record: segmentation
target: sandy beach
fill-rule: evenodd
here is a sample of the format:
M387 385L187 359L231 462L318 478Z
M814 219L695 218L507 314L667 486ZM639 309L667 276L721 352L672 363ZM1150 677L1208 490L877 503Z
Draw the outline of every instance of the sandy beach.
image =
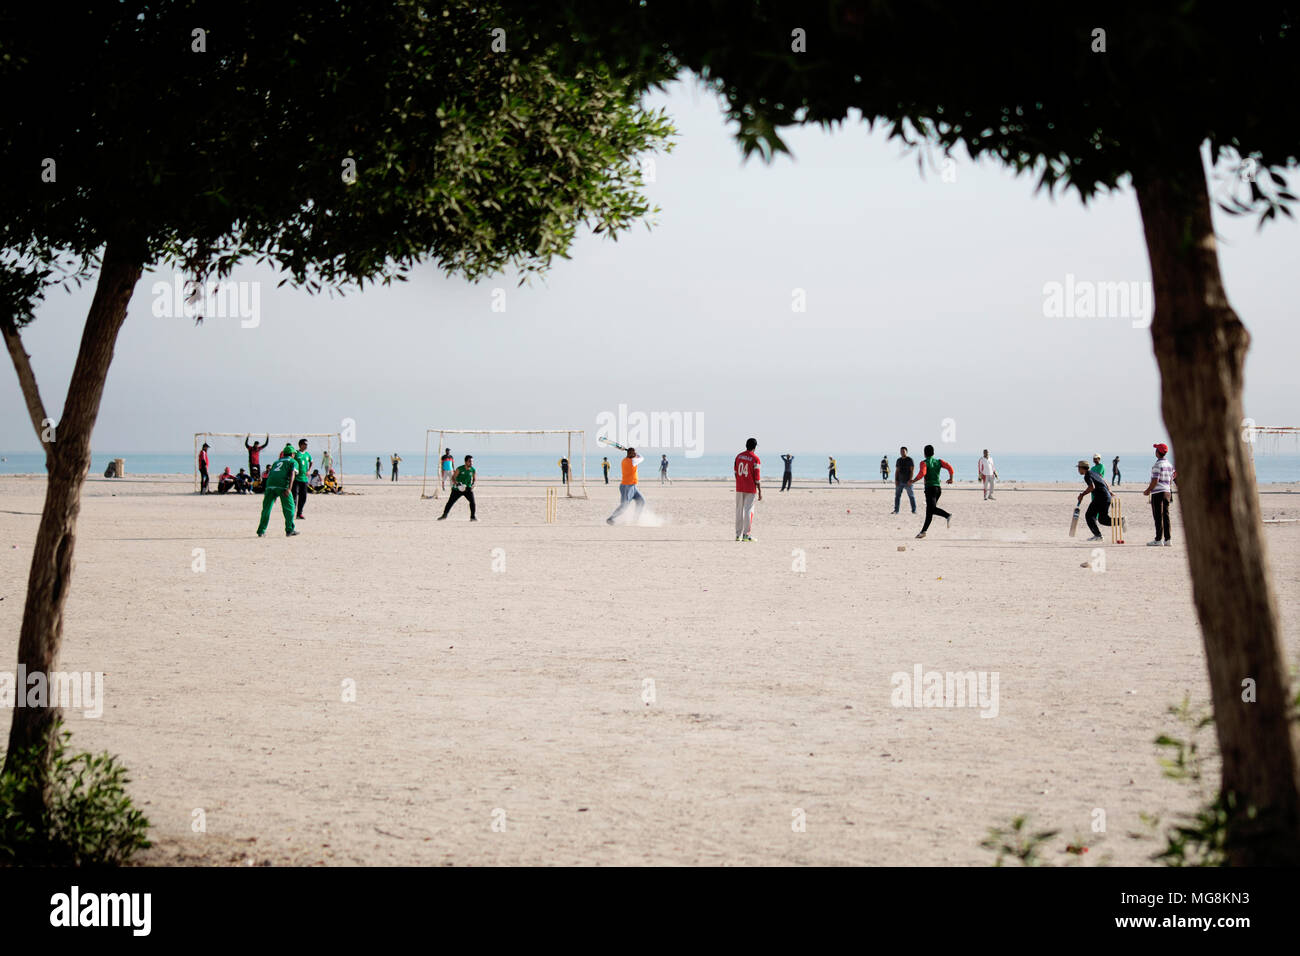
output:
M1196 802L1188 789L1161 777L1153 738L1178 726L1165 710L1185 697L1204 703L1209 693L1177 508L1172 548L1144 548L1152 530L1141 484L1119 489L1130 525L1125 546L1066 537L1076 485L1003 487L990 503L969 482L944 491L953 522L917 542L920 516L892 515L892 484L799 485L759 504L752 544L732 541L733 490L726 482L641 483L656 519L643 526L606 527L618 490L592 481L589 499L560 499L557 524L545 524L541 486L482 482L475 525L463 502L440 524L441 501L420 501L419 478L355 483L346 495L309 498L299 538L285 539L277 508L267 538L254 537L260 496L194 496L186 479L89 479L84 496L61 668L105 673L104 716L67 715L75 746L120 755L158 843L143 862L386 864L989 864L980 839L1017 813L1095 845L1086 862L1145 863L1157 844L1130 838L1144 813L1188 811ZM44 490L43 478L0 476L0 670L13 670L26 578ZM1266 535L1290 662L1300 654L1300 523L1300 486L1269 485L1262 496ZM927 671L997 674L995 707L893 707L894 674ZM1107 812L1103 839L1090 831L1097 807Z

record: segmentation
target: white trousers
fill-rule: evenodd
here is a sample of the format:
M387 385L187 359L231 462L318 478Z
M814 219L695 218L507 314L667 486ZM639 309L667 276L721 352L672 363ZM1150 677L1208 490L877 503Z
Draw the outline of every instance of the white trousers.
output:
M985 499L993 496L995 480L991 474L985 474L983 477L983 486Z
M751 533L753 516L756 498L756 494L736 491L736 536L748 535Z

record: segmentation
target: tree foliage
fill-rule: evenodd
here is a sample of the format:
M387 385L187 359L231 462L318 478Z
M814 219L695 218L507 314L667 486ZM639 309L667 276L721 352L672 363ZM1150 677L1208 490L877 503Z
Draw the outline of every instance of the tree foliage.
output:
M310 291L393 281L424 258L472 279L510 267L539 271L564 254L582 226L616 235L653 212L642 192L638 153L666 146L671 129L664 115L640 108L637 91L596 68L565 72L551 52L529 49L512 19L489 5L343 2L302 8L241 0L130 1L79 7L75 21L35 29L11 11L0 20L0 85L5 103L0 145L7 188L0 196L0 311L25 324L48 284L89 279L106 242L120 243L145 265L179 265L197 278L226 275L239 261L265 261Z

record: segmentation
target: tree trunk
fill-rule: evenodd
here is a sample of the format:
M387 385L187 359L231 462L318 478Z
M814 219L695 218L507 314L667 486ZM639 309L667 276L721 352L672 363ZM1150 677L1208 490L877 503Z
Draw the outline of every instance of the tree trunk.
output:
M30 676L33 672L51 673L57 666L63 630L63 612L71 580L80 494L90 463L90 437L98 413L115 343L142 268L140 256L125 256L110 244L106 249L60 422L46 445L48 475L46 497L33 552L18 650L18 663ZM16 769L20 752L39 747L46 756L35 765L41 778L33 796L44 804L48 789L48 759L54 740L53 731L60 714L52 699L46 707L14 707L5 768ZM18 369L25 391L35 380ZM22 696L27 688L17 687L15 692Z
M1277 608L1270 583L1253 464L1242 435L1243 365L1250 337L1228 302L1220 274L1205 173L1198 144L1191 143L1155 173L1134 177L1154 284L1153 344L1161 374L1163 414L1176 455L1178 490L1196 606L1206 654L1218 740L1222 755L1222 793L1237 802L1228 827L1228 862L1233 865L1300 865L1300 749L1289 719L1288 678L1284 665ZM1247 681L1254 682L1254 702L1247 699Z

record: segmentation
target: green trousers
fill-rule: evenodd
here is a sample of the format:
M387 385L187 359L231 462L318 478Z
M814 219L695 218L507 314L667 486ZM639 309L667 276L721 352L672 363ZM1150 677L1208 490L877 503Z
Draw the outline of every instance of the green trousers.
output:
M264 494L260 520L257 534L262 535L267 529L273 504L278 499L281 505L284 516L286 534L294 532L294 522L295 508L292 498L288 489L267 490Z

